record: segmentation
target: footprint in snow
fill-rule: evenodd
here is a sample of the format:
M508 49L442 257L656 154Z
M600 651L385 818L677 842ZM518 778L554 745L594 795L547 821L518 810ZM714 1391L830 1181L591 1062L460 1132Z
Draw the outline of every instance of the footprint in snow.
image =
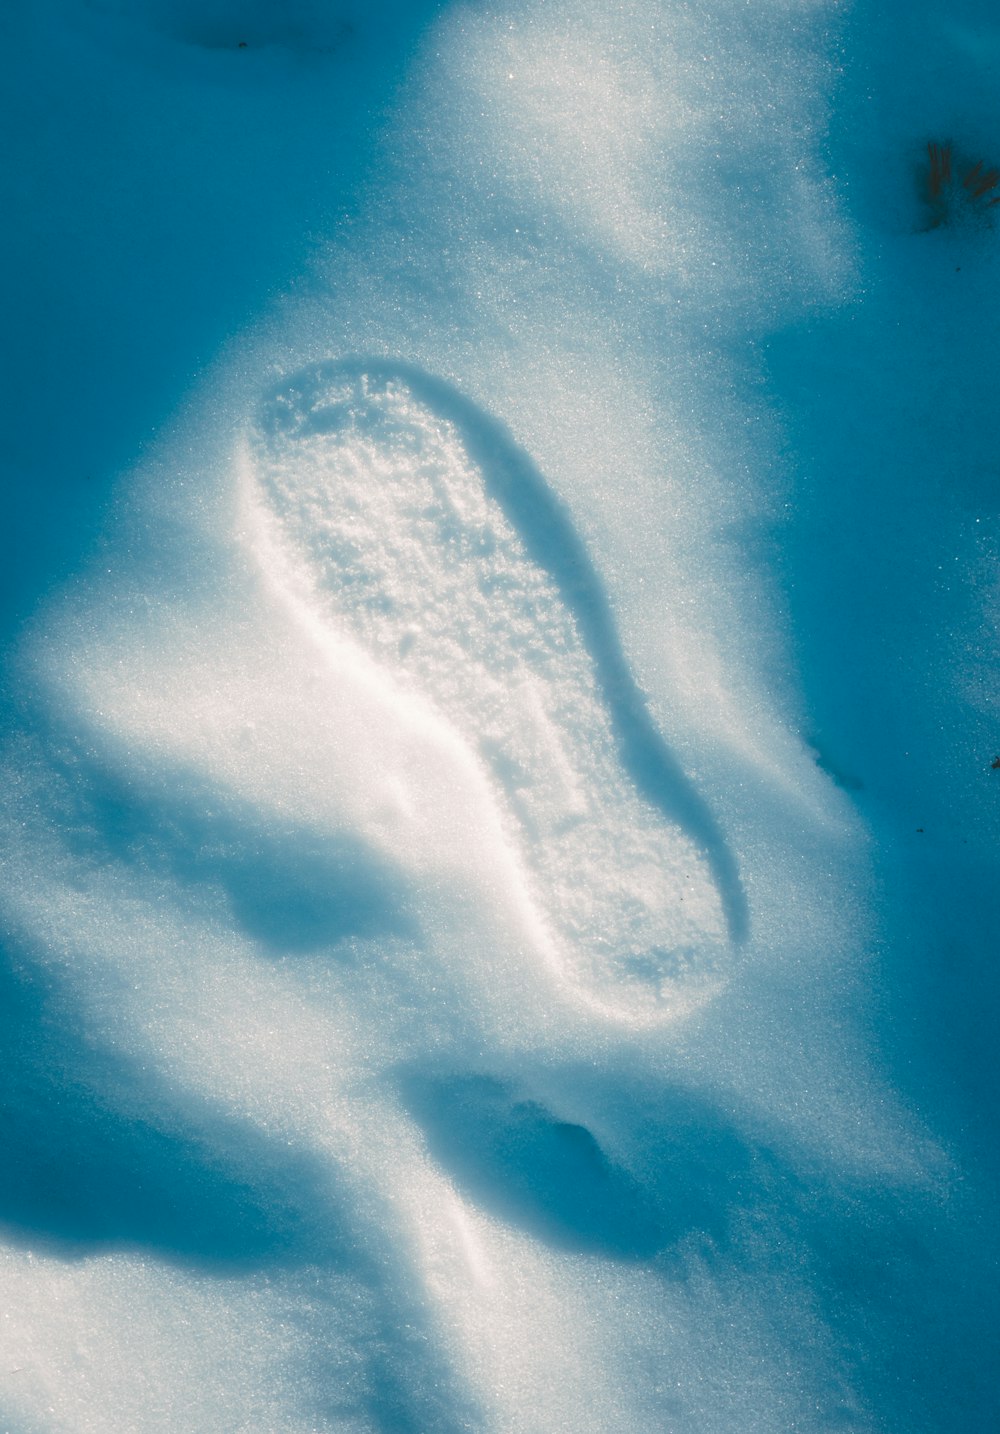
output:
M728 948L746 935L745 902L734 859L707 806L679 767L650 717L620 647L605 593L565 509L505 430L450 386L410 366L377 360L318 364L285 381L268 397L250 442L251 489L269 545L279 552L287 579L338 632L360 644L406 691L419 692L456 728L485 765L538 902L555 935L567 976L587 1002L640 1019L683 1009L716 987Z

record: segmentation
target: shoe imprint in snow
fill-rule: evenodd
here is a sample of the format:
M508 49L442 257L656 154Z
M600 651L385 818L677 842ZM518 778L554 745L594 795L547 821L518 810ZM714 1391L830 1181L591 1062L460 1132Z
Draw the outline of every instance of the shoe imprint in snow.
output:
M638 1017L681 1009L716 986L725 949L744 935L746 908L735 864L708 809L680 770L651 720L622 654L603 592L565 510L503 429L448 385L413 368L376 361L319 365L287 381L269 397L251 445L252 487L270 537L324 619L365 648L406 689L420 691L475 749L490 772L541 907L549 918L570 977L589 1001Z

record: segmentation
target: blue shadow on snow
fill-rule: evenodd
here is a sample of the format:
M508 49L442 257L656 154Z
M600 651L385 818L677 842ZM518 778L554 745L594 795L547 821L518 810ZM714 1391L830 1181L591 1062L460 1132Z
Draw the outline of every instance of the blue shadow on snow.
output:
M421 42L447 0L130 0L121 4L3 6L0 60L0 127L19 138L4 156L4 224L0 230L0 307L4 316L0 458L5 473L0 534L0 638L86 560L102 533L117 476L132 466L222 344L246 327L313 255L318 238L362 207L362 195L382 162L377 151L388 111Z
M142 872L171 879L189 891L220 891L236 928L270 956L301 955L343 947L353 939L414 937L417 925L409 910L404 877L353 833L328 832L262 813L194 777L177 771L169 785L145 790L73 752L60 754L53 749L50 756L66 775L64 838L73 855L95 863L120 862Z
M169 1261L220 1273L315 1262L342 1263L350 1257L343 1215L321 1167L194 1097L172 1092L137 1064L96 1046L58 984L42 972L28 947L8 940L0 953L0 1038L5 1056L0 1081L0 1229L9 1241L69 1258L111 1249L145 1249Z
M213 1108L199 1096L173 1089L135 1062L101 1048L87 1030L72 1002L26 944L7 940L0 948L0 1042L5 1055L0 1075L0 1236L8 1244L66 1261L133 1250L173 1266L227 1279L267 1270L303 1282L307 1297L302 1323L307 1349L325 1350L347 1315L347 1337L357 1339L350 1380L345 1382L342 1359L328 1370L321 1355L303 1356L303 1404L332 1427L361 1420L379 1434L456 1433L471 1426L465 1383L435 1347L427 1313L405 1261L394 1267L377 1200L371 1209L345 1197L336 1169Z
M531 1098L508 1082L483 1074L406 1071L399 1074L402 1101L423 1132L429 1151L473 1202L552 1247L623 1261L647 1261L695 1231L720 1247L728 1242L727 1206L745 1185L751 1155L736 1133L704 1104L668 1091L661 1102L659 1130L667 1133L667 1149L660 1150L653 1179L612 1159L586 1125L557 1117L540 1099Z

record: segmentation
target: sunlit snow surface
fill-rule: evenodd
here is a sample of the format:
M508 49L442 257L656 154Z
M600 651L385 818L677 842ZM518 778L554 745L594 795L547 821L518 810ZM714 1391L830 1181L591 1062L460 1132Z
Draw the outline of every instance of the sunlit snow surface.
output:
M3 864L0 1428L15 1434L828 1434L965 1434L997 1425L995 1058L1000 544L995 390L999 221L972 202L932 229L919 178L929 138L997 162L996 18L979 3L871 12L825 3L334 4L334 0L55 0L8 7L0 22L11 155L5 228L6 690L0 800Z

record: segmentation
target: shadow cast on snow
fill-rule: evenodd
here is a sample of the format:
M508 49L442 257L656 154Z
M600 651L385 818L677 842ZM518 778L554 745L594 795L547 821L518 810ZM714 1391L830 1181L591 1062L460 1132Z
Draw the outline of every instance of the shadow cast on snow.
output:
M654 1161L632 1169L611 1157L587 1125L560 1117L545 1103L508 1081L488 1075L407 1068L398 1074L402 1102L423 1132L430 1153L473 1203L551 1247L623 1261L649 1261L694 1234L718 1248L729 1243L727 1208L746 1194L753 1154L737 1131L706 1103L678 1091L661 1091L657 1124L646 1131L647 1161L651 1134L658 1147Z
M70 1258L116 1249L149 1250L165 1260L218 1273L234 1273L264 1266L343 1261L348 1253L344 1216L321 1167L186 1093L174 1092L134 1062L96 1045L63 989L41 968L27 944L8 941L0 956L0 1035L5 1055L0 1084L0 1225L9 1241Z
M97 863L119 862L144 874L169 878L185 891L221 894L234 928L271 958L322 952L348 957L351 940L412 938L418 933L404 876L353 833L326 831L263 813L191 773L176 771L169 783L144 789L96 762L52 754L65 771L63 836L66 848L75 858Z
M982 1318L995 1324L998 1300L989 1267L977 1269L962 1241L962 1196L899 1185L884 1173L866 1178L804 1149L800 1142L747 1111L723 1109L713 1097L663 1082L610 1081L591 1068L545 1069L540 1097L518 1079L433 1065L403 1067L396 1073L402 1103L421 1129L429 1152L472 1205L555 1250L637 1264L671 1282L695 1278L756 1293L756 1317L787 1349L834 1427L858 1427L857 1396L890 1427L915 1427L916 1405L927 1397L927 1348L938 1347L946 1364L968 1376L961 1389L947 1392L948 1412L938 1409L941 1430L963 1428L962 1419L982 1404L984 1376L977 1359ZM839 1352L840 1394L831 1385L824 1340ZM812 1314L801 1322L803 1298Z
M470 1426L472 1403L464 1379L435 1344L421 1278L391 1254L392 1230L384 1228L380 1200L349 1199L336 1169L215 1109L207 1099L171 1088L136 1062L103 1049L90 1035L65 990L45 971L26 943L0 946L0 1040L5 1058L0 1077L0 1235L6 1244L67 1262L130 1251L194 1272L228 1280L261 1273L281 1275L284 1289L302 1287L301 1399L309 1416L332 1427L361 1418L376 1434L454 1434ZM350 1379L344 1382L343 1353L332 1370L325 1353L333 1334L350 1349ZM348 1280L346 1306L340 1304L343 1278Z

